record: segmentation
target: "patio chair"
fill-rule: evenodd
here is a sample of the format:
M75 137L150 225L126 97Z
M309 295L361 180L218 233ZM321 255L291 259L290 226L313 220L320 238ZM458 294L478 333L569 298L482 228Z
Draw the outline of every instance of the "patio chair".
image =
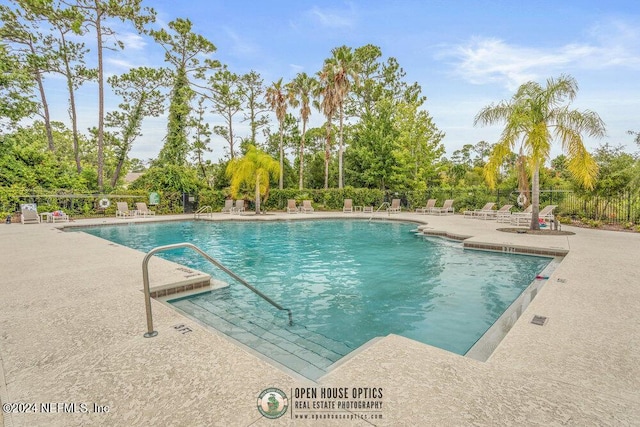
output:
M144 217L149 216L153 216L155 215L155 211L150 211L145 202L137 202L136 205L137 214L142 216Z
M303 213L307 213L314 212L314 208L312 207L311 202L310 200L303 200L303 204L300 210Z
M352 199L344 199L343 212L344 213L353 213L353 204Z
M401 210L400 199L392 199L392 203L391 204L387 209L388 212L391 213L397 213L401 212Z
M417 208L415 211L415 212L425 214L429 212L435 207L436 199L429 199L426 204L425 207Z
M511 213L510 209L514 206L512 205L503 205L495 214L495 218L497 222L501 222L508 223L510 222Z
M245 205L244 200L240 199L241 200L236 200L235 205L234 209L233 207L233 212L239 214L240 214L243 212L245 212Z
M41 221L40 215L38 214L37 207L36 203L28 203L26 204L21 204L21 220L22 224L29 224L40 223Z
M127 202L116 202L117 209L116 210L116 218L128 218L135 217L136 213L133 211L129 210L129 208Z
M297 213L299 212L299 208L297 206L295 199L288 199L287 212L290 213Z
M489 211L492 211L495 204L494 202L488 202L480 209L471 210L467 210L463 212L464 218L485 218Z
M54 223L59 222L67 222L69 221L69 217L66 213L61 210L57 210L47 215L47 219Z
M454 209L453 205L454 201L453 199L448 199L446 200L445 200L442 207L435 207L431 209L431 213L438 215L443 214L443 215L450 214L454 214Z
M232 213L234 209L234 200L232 199L225 199L225 205L222 209L221 212L224 213Z
M532 218L532 212L523 212L521 213L515 213L510 216L511 224L518 226L523 225L527 225L531 222ZM539 219L547 221L553 221L554 219L553 211L558 205L548 205L539 211L538 216Z

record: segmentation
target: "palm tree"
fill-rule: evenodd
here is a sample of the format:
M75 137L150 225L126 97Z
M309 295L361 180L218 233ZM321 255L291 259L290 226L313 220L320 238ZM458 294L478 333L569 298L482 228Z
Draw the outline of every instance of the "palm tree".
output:
M325 179L324 188L328 190L329 163L331 148L331 141L332 119L338 109L338 97L335 85L333 84L331 67L325 65L323 69L319 74L321 84L318 87L318 93L321 98L321 101L319 107L327 119L326 126L325 162Z
M273 82L271 86L266 91L265 97L267 102L276 114L276 117L279 123L279 133L280 137L279 150L280 170L279 183L279 189L283 189L284 152L283 144L284 122L286 117L287 101L288 96L287 95L281 78L277 82Z
M325 68L328 72L328 77L330 77L335 88L335 92L337 107L339 114L339 137L338 166L339 172L338 187L343 189L343 157L344 147L343 136L344 114L344 103L349 93L352 84L358 85L358 72L360 69L360 64L357 60L351 48L346 46L341 46L332 50L333 56L325 61Z
M314 95L317 91L318 81L312 77L303 72L298 74L292 82L288 85L289 103L293 108L300 106L300 115L302 122L302 131L299 156L299 189L302 190L304 185L303 180L304 158L305 137L307 124L311 111L311 105Z
M605 125L597 113L587 110L583 111L571 110L564 100L571 102L577 94L577 82L571 76L561 75L558 79L548 78L545 88L535 82L529 82L521 85L510 101L504 101L484 107L475 117L474 125L480 124L484 125L505 122L505 127L499 140L494 147L484 170L487 183L493 188L496 182L497 172L504 158L513 151L518 143L527 158L532 175L532 215L531 230L539 229L538 215L539 211L539 171L541 166L549 157L552 141L557 138L562 144L563 150L567 152L568 168L572 175L586 188L593 188L598 169L596 162L587 151L582 140L582 133L599 138L605 135Z
M250 144L245 155L241 158L232 159L227 166L226 170L226 174L231 180L230 190L232 197L237 198L239 192L243 184L249 187L255 185L255 210L256 214L260 214L260 208L261 196L265 196L268 194L270 177L274 178L280 171L280 166L276 160L266 153L260 150L254 145Z

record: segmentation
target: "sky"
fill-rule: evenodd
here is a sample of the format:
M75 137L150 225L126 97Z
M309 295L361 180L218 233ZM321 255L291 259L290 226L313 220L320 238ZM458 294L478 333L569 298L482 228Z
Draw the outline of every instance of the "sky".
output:
M628 130L640 131L640 3L636 0L621 1L533 0L528 1L438 0L275 1L217 0L148 0L142 3L157 10L156 29L177 18L189 18L193 24L193 31L208 38L218 48L212 56L239 74L254 70L260 73L266 85L281 78L287 82L300 72L315 74L335 47L345 45L355 48L368 44L380 46L384 58L395 57L404 70L408 84L418 81L427 100L423 106L433 118L436 126L446 134L443 140L447 157L464 145L482 141L497 142L501 126L483 127L473 125L475 114L487 105L511 98L519 85L532 80L543 84L547 78L568 74L577 80L579 91L571 106L575 109L596 111L606 124L607 136L601 140L584 139L590 151L602 144L621 145L630 153L638 150ZM138 35L129 27L114 23L113 27L127 47L123 52L105 52L105 66L107 75L124 73L133 66L165 66L163 52L149 37ZM166 116L145 120L142 136L135 143L130 155L145 160L156 156L162 146L166 128ZM97 123L97 85L88 85L81 89L81 130ZM54 119L68 122L65 89L61 85L51 90ZM224 140L213 135L210 159L216 160L223 155ZM107 90L107 109L115 109L120 99ZM313 110L310 125L317 126L323 122L322 114ZM552 152L552 158L562 152L557 143ZM248 136L248 129L239 127L240 136ZM218 121L210 114L208 120L214 124ZM277 133L277 122L273 119L272 126ZM54 88L55 78L46 83Z

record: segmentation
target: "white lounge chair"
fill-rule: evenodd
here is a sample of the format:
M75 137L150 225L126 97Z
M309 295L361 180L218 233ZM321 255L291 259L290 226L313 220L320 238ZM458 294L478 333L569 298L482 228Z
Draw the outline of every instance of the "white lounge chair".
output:
M290 213L297 213L299 212L299 208L297 206L295 199L288 199L287 212Z
M303 204L300 210L303 213L309 213L314 212L314 208L312 207L311 202L310 200L303 200Z
M224 213L232 213L234 209L234 200L232 199L225 199L225 205L222 209L221 212Z
M116 202L117 209L116 210L116 218L120 217L121 218L129 218L134 217L136 216L134 211L129 210L128 204L125 202Z
M435 207L436 199L429 199L426 204L425 207L417 208L415 212L424 214L428 213Z
M40 215L38 214L37 207L36 203L28 203L26 204L21 204L21 220L22 224L29 224L40 223L41 221Z
M392 203L391 204L387 209L388 212L391 213L397 213L401 212L401 210L400 199L392 199Z
M245 212L244 200L240 199L241 200L236 200L235 206L233 209L233 213L242 214L240 213Z
M495 219L499 222L503 222L507 223L510 222L511 213L510 209L514 206L509 204L510 205L503 205L500 209L495 212Z
M343 212L344 213L353 213L353 203L352 199L344 199Z
M530 225L532 218L532 212L523 212L521 213L515 213L510 216L511 224L516 226L525 225ZM554 219L553 211L558 205L548 205L541 209L538 214L538 218L547 221L553 221Z
M137 215L140 215L144 217L149 216L153 216L155 215L155 211L150 211L145 202L137 202L136 205Z
M450 214L454 214L454 209L453 205L454 201L453 199L448 199L446 200L445 200L442 207L436 207L432 208L431 213L438 215L443 214L443 215Z
M465 218L481 218L486 219L486 216L490 213L488 212L492 211L495 204L494 202L487 202L481 209L469 210L464 211L463 214Z

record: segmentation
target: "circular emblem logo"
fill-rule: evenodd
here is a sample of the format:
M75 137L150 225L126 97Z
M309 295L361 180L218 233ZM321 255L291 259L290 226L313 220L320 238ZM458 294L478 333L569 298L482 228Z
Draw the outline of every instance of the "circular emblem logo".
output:
M266 418L275 419L280 417L286 413L288 406L288 399L286 394L278 388L269 388L262 391L258 397L257 402L257 406L260 413Z

